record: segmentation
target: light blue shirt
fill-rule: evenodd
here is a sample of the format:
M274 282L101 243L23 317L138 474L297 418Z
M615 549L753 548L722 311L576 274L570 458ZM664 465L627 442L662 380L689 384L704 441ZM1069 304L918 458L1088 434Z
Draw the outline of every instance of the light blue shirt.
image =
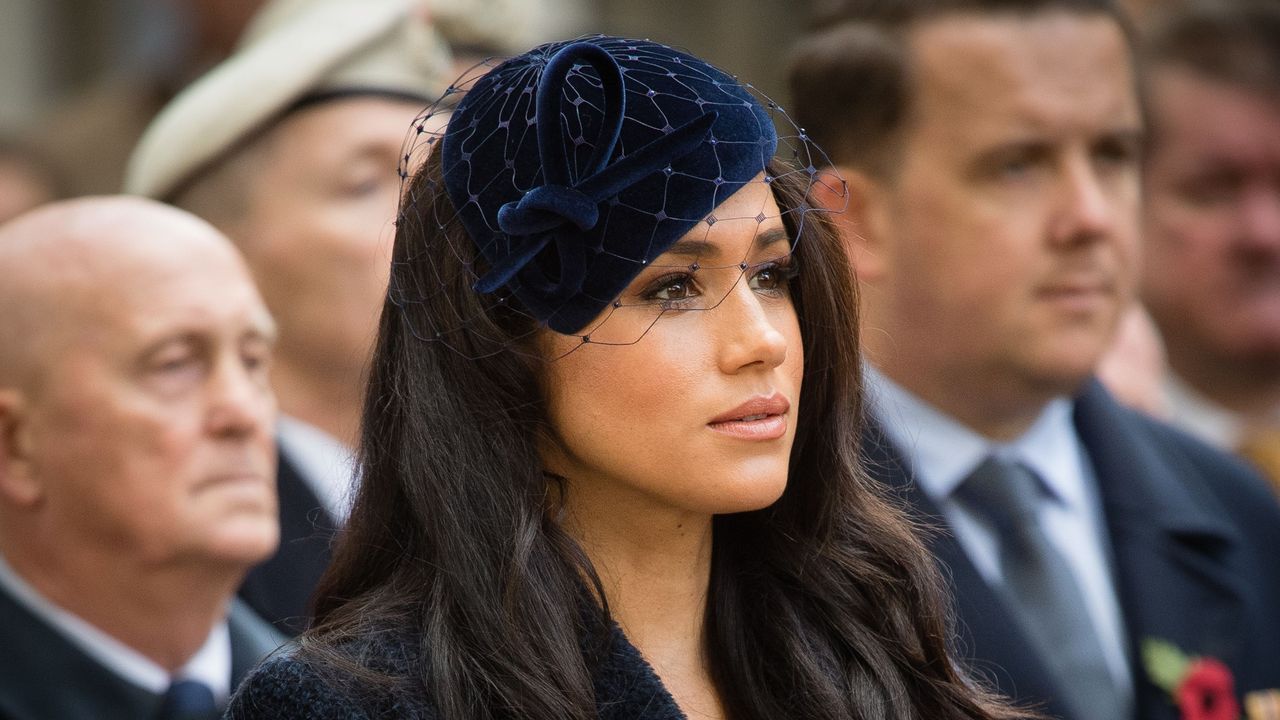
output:
M1123 619L1109 567L1109 542L1097 488L1096 476L1072 421L1072 402L1064 397L1050 402L1030 428L1015 441L1004 443L990 440L929 405L868 365L865 374L871 412L895 447L904 455L922 492L939 508L970 560L990 586L1002 584L998 536L956 500L954 493L963 481L990 455L1029 467L1043 481L1049 499L1038 508L1038 518L1047 537L1063 557L1076 578L1106 656L1107 665L1126 703L1131 705L1133 689L1125 647Z

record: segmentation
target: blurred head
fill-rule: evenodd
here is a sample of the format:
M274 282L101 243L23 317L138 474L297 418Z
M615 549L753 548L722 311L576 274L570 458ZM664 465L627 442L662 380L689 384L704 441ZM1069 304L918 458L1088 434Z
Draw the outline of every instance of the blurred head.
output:
M191 562L249 567L273 553L278 538L272 432L276 405L267 380L276 330L235 248L209 225L178 210L138 199L93 198L44 206L0 229L0 269L7 279L0 293L0 328L5 336L25 339L0 348L0 536L5 554L19 549L28 557L55 556L60 552L119 555L155 568Z
M280 327L280 355L292 365L301 364L324 376L346 376L367 364L381 304L386 292L393 221L398 198L399 179L395 172L405 134L422 104L390 97L370 95L335 98L296 109L176 201L217 225L236 241Z
M212 222L239 245L281 329L278 378L284 410L344 437L356 420L345 416L348 404L334 395L358 386L370 352L378 310L385 292L399 179L395 167L416 112L444 88L451 61L447 48L428 21L421 0L275 0L266 4L250 25L236 53L180 94L154 121L132 155L126 181L126 190L171 202ZM332 397L337 418L324 418L326 402L315 395Z
M1165 395L1164 383L1167 371L1163 342L1148 312L1140 303L1134 302L1123 314L1111 346L1098 363L1097 377L1119 401L1156 417L1167 418L1170 412Z
M1129 45L1120 19L1106 2L1044 2L1031 5L1002 2L951 2L885 14L849 12L838 27L806 39L795 55L792 78L798 120L827 147L850 188L849 212L840 217L864 291L867 353L888 375L922 397L981 430L999 432L989 421L1004 415L1034 413L1048 398L1072 392L1090 373L1108 345L1119 314L1130 298L1137 247L1141 122ZM848 95L875 91L879 97Z
M1152 130L1145 172L1147 195L1144 230L1148 249L1143 294L1166 339L1172 368L1205 394L1233 406L1241 395L1259 398L1258 389L1280 384L1280 7L1267 1L1227 0L1189 4L1155 16L1145 43L1149 75L1146 82ZM1226 388L1238 384L1239 394Z
M63 196L64 192L62 184L52 166L33 150L19 143L0 139L0 223L5 222L37 206Z

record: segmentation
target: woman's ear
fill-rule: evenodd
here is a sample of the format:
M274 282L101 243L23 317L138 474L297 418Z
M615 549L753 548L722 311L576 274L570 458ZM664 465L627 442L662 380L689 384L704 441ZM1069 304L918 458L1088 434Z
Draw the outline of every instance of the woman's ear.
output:
M0 498L12 503L27 506L37 503L44 494L34 473L31 458L31 441L22 393L14 389L0 388Z
M884 225L883 218L885 198L881 183L864 171L841 165L827 168L820 172L810 193L813 202L830 212L830 218L840 234L858 278L864 281L875 281L885 273L882 246L888 229Z

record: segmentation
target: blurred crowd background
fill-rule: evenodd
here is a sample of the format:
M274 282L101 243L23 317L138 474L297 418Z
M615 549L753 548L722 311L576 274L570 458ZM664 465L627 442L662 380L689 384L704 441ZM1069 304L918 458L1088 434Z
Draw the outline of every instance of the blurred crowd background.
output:
M0 145L0 156L34 154L31 163L52 162L56 176L47 179L60 195L115 191L113 169L121 167L148 120L182 87L227 56L262 0L2 0L0 29ZM502 48L488 48L514 53L540 42L594 32L632 36L651 36L686 49L754 82L773 98L785 95L785 51L804 28L804 4L763 0L656 0L639 3L622 0L533 0L507 3L514 12L486 14L487 29L503 39ZM490 6L473 0L449 0L434 4L443 12L468 12L468 6ZM26 196L7 184L0 203L24 204ZM16 158L0 169L0 177L8 177Z
M953 188L928 185L947 176L947 161L963 143L938 143L937 158L903 141L925 135L918 126L879 112L895 94L879 86L852 80L843 63L877 71L879 55L888 32L876 35L873 21L837 12L845 5L857 5L872 16L894 2L823 0L423 0L431 21L452 54L451 78L483 57L514 55L545 41L598 33L651 38L686 50L742 77L793 112L815 141L831 151L830 169L838 169L844 181L830 184L843 190L828 206L843 211L837 219L863 283L901 289L903 323L895 329L875 313L876 292L863 294L862 322L894 341L890 349L909 348L903 339L914 333L925 341L899 355L910 360L929 359L945 370L952 359L971 349L1020 359L1037 338L1009 332L984 338L972 328L1003 323L1001 300L1012 296L1015 321L1034 315L1016 291L1037 273L1039 260L1069 255L1063 248L1101 248L1098 255L1134 251L1123 268L1140 287L1115 295L1130 308L1113 345L1110 313L1082 345L1062 342L1027 366L1051 376L1063 365L1069 388L1086 387L1090 397L1104 397L1101 385L1090 384L1095 373L1118 399L1255 465L1252 470L1147 420L1115 412L1093 423L1094 435L1071 425L1085 422L1054 414L1079 400L1058 389L1053 403L1042 402L1043 387L1031 384L1028 417L1060 418L1056 431L1084 461L1067 479L1073 487L1097 489L1102 500L1091 499L1054 542L1074 547L1082 536L1097 541L1078 562L1100 580L1086 589L1096 608L1078 626L1098 625L1106 653L1079 651L1106 684L1120 677L1115 705L1137 707L1140 717L1165 718L1172 705L1133 669L1147 662L1137 651L1147 639L1166 640L1191 652L1228 657L1228 649L1253 643L1254 656L1241 651L1236 658L1237 690L1262 710L1250 711L1249 718L1280 718L1280 691L1274 652L1280 645L1274 598L1280 596L1280 567L1276 560L1277 507L1253 472L1264 471L1280 491L1280 121L1280 17L1268 0L1205 0L1205 17L1162 26L1158 10L1200 0L1126 0L1124 4L1139 31L1122 46L1119 21L1068 9L1066 28L1081 32L1078 38L1104 37L1113 52L1088 54L1088 43L1079 43L1080 55L1105 71L1072 74L1063 55L1045 63L1038 53L1047 44L1036 42L1044 16L1061 19L1048 10L1009 18L1003 14L1019 0L992 0L994 21L977 12L961 21L990 22L1002 32L983 37L993 42L1011 38L1022 43L1009 58L1002 56L997 69L1018 68L1004 88L977 71L956 82L977 99L955 112L934 110L938 124L976 147L985 121L1022 120L1011 97L1042 110L1036 101L1061 101L1062 88L1070 88L1071 102L1046 102L1038 121L1055 130L1036 142L1015 138L978 165L1030 194L998 206L974 202L968 192L981 184L980 173L958 173ZM342 40L299 61L296 77L274 89L281 97L271 99L260 83L244 82L261 68L232 60L234 82L203 81L200 92L174 103L175 96L235 52L243 32L266 0L0 0L0 225L26 210L56 198L119 193L124 187L125 166L134 156L130 193L160 200L198 214L235 242L247 261L247 269L226 260L228 283L249 287L251 273L263 296L245 292L247 306L266 302L280 328L271 380L284 419L274 429L265 419L275 410L267 390L234 431L242 442L257 442L260 457L271 457L279 440L281 528L280 552L267 564L255 565L275 547L274 540L237 559L224 583L209 583L212 605L225 604L234 588L253 610L288 635L297 635L308 622L306 600L328 560L329 542L346 519L349 487L355 475L350 463L372 320L385 295L386 257L367 241L388 235L384 218L400 194L391 172L401 126L407 135L412 126L401 115L421 105L421 92L403 93L401 64L411 64L400 45L417 24L371 28L368 37ZM29 222L4 241L16 248L7 271L0 253L0 321L11 315L35 328L79 326L31 312L32 297L44 298L50 307L68 305L63 293L41 275L67 265L62 258L79 251L73 242L61 248L60 231L87 247L97 247L105 268L85 296L83 324L90 327L90 311L118 303L138 317L154 315L162 304L138 290L135 307L120 302L135 270L106 262L130 255L111 243L135 244L140 264L153 250L138 239L148 227L159 237L175 227L195 249L205 246L213 229L159 213L156 207L119 200L65 211L72 220ZM380 156L365 149L357 158L375 157L386 192L351 214L333 212L345 202L323 194L283 170L311 180L318 175L302 160L318 157L319 137L331 148L344 145L338 131L356 126L386 129L375 122L382 111L395 113L395 137L365 144L383 152ZM24 535L16 518L39 516L40 502L10 498L16 515L0 518L0 594L36 596L22 584L48 566L43 545ZM909 229L879 234L895 237L902 258L947 258L938 248L954 249L955 263L920 264L890 281L872 253L858 253L887 217ZM960 411L991 404L982 387L1017 395L1017 374L991 372L936 386L954 393ZM1228 605L1237 624L1222 632L1200 618L1224 610L1205 598L1216 598L1215 573L1248 600L1237 603L1255 617ZM1038 447L1014 447L1033 432L1000 434L972 423L984 448L989 445L1034 454ZM166 704L187 676L185 671L159 675L144 703ZM1081 91L1080 76L1090 77L1089 90L1111 92L1133 120L1118 131L1108 125L1108 96ZM174 267L155 272L159 278L186 271L194 278L211 277L199 257L175 251ZM989 589L975 573L970 590L960 586L956 594L987 614ZM39 344L0 323L0 346L22 350ZM1185 486L1194 489L1179 509L1164 514L1176 521L1192 518L1189 531L1173 522L1164 529L1160 503L1178 501ZM139 215L135 225L121 224L113 238L99 224L113 212ZM347 64L388 74L372 83L349 84ZM241 676L222 668L215 694L220 704ZM98 594L69 584L65 596L92 609ZM872 372L867 385L911 399L886 376ZM66 463L87 478L88 487L108 487L89 464ZM867 338L867 369L892 370ZM992 641L1000 648L1011 634L1001 618L992 625ZM6 418L21 417L21 404L10 400L8 414L0 392L0 432ZM44 267L21 255L25 243L48 254ZM961 199L948 207L950 214L928 215L929 201ZM137 143L160 110L172 103L180 112L166 112L148 134L149 142ZM1080 227L1056 237L1058 211ZM0 647L7 647L2 631L33 624L7 622L0 603ZM5 353L0 351L0 391L18 383L5 375ZM319 0L272 0L278 8L298 8ZM881 156L901 151L889 172L875 165ZM1235 1L1253 6L1254 16L1226 12ZM353 123L336 114L344 108L370 113ZM193 639L215 638L205 623L194 623ZM933 318L914 300L936 294ZM893 211L877 215L866 209L888 197ZM92 513L76 513L74 506L64 519L74 528ZM203 299L212 308L222 304L220 291L211 288ZM1013 695L1028 684L1019 677L1000 689ZM332 111L333 126L302 125ZM53 613L41 599L22 601L40 613ZM910 196L904 176L930 190ZM226 640L230 660L239 664L240 646ZM92 572L67 573L72 580L101 580ZM102 447L130 449L106 433ZM845 147L866 136L873 139L856 153ZM1018 670L1025 664L1016 658L993 663ZM393 52L368 56L360 53L383 44ZM146 511L145 503L121 503L138 516ZM86 532L81 545L95 551L100 543ZM29 279L28 295L2 292L20 286ZM1196 461L1177 466L1169 462L1185 453ZM1051 471L1063 465L1052 455L1042 463ZM1135 492L1136 479L1150 483L1150 493ZM85 567L107 568L90 552ZM1062 638L1077 634L1068 624L1058 623ZM288 496L287 483L306 490L306 495ZM137 625L151 632L164 623L138 621ZM895 90L925 93L905 81ZM946 17L935 26L920 20L922 27L948 29ZM375 61L394 56L393 71ZM139 609L121 602L130 621ZM1045 332L1047 338L1059 342L1069 334ZM904 30L904 48L919 39ZM1107 574L1108 563L1116 559L1115 579ZM265 647L284 639L273 635L262 641ZM907 50L890 58L906 65ZM938 62L935 72L961 67ZM328 76L316 69L333 59ZM208 107L226 108L226 115L210 114ZM240 633L233 610L230 633ZM274 67L279 56L260 53ZM1058 608L1049 608L1044 616L1062 616ZM1212 642L1196 644L1190 640L1204 635ZM832 142L820 137L824 121ZM0 490L4 489L4 463L0 463ZM874 20L891 26L902 18ZM923 0L910 11L934 6ZM925 77L924 64L909 66ZM970 221L983 212L986 225ZM6 576L5 559L17 570ZM311 207L291 196L317 201ZM157 483L170 479L163 473L155 473ZM1213 537L1220 525L1232 531ZM1083 682L1079 694L1094 694ZM259 335L271 336L276 330L256 330ZM7 713L0 693L0 718ZM365 93L349 95L351 85ZM162 418L157 428L174 424ZM11 536L5 545L6 520ZM908 166L914 173L895 174Z

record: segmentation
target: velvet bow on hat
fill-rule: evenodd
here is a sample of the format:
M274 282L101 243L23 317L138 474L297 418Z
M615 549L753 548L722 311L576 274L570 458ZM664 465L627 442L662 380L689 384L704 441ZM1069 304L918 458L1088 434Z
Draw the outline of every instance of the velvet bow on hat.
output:
M779 143L768 112L744 85L706 62L654 42L600 36L580 41L547 44L500 64L475 83L458 106L441 141L446 188L467 231L486 262L474 289L485 294L507 288L530 313L558 333L580 333L649 264L732 194L763 172Z

